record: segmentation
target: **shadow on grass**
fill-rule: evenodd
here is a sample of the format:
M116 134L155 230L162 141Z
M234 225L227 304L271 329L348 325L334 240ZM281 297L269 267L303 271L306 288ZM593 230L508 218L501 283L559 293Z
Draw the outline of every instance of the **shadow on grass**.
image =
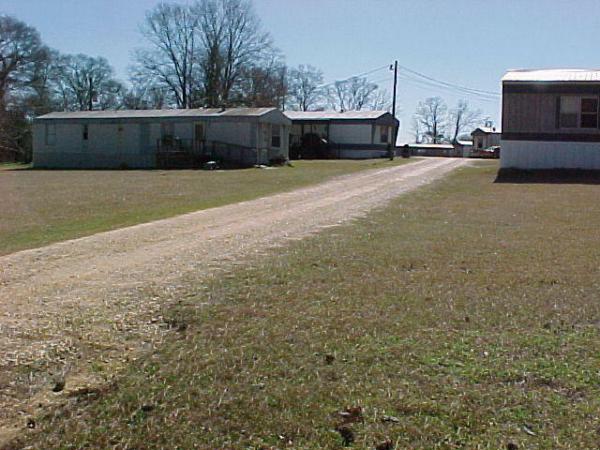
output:
M519 184L580 184L595 185L600 184L600 170L564 169L538 170L504 169L500 169L494 182L496 183Z

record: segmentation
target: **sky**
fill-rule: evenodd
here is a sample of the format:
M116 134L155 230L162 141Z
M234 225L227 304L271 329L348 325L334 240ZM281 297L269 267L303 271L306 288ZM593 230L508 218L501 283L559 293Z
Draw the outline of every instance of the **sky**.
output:
M473 89L499 93L501 76L509 69L566 67L600 68L599 36L600 24L600 0L594 0L330 0L254 0L255 9L265 29L272 34L275 44L284 54L288 65L309 64L322 69L326 83L367 72L369 79L392 92L392 73L387 66L397 60L401 66L441 81ZM0 13L10 14L37 28L46 44L65 53L82 53L108 58L119 78L126 81L133 50L145 44L138 30L146 12L160 0L0 0ZM467 93L415 81L403 68L399 76L397 117L401 120L400 140L411 140L411 120L418 102L433 96L441 96L450 108L463 98L498 125L500 120L500 99L483 98L471 92Z

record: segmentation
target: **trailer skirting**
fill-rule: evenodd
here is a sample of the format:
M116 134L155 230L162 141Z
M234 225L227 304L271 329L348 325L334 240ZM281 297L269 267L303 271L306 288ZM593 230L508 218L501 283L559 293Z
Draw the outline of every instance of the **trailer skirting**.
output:
M594 142L537 141L502 140L500 156L501 168L510 168L531 170L542 169L571 169L600 170L600 142Z

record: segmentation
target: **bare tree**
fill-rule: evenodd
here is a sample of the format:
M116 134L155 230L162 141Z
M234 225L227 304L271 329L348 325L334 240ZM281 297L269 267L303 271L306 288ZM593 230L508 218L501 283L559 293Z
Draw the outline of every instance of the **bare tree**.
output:
M194 4L194 9L199 18L199 33L202 44L202 54L196 55L200 65L202 72L197 81L196 90L201 92L201 96L205 106L214 107L218 106L221 102L221 78L224 64L222 52L225 31L224 16L220 3L216 1L204 1Z
M423 102L419 102L414 118L424 129L424 134L432 143L436 144L443 141L446 127L447 111L447 107L443 99L439 97L430 97Z
M421 131L421 125L420 120L419 120L415 117L413 117L412 120L411 130L413 134L415 143L421 143L422 134Z
M113 78L114 71L105 58L99 57L95 58L82 54L76 55L66 55L61 57L59 64L58 82L63 99L63 108L68 109L90 110L97 109L112 109L118 107L123 90L123 86Z
M177 107L182 108L187 108L191 107L197 65L196 46L199 18L189 7L176 4L159 3L154 9L147 13L142 29L142 33L150 44L150 49L139 49L136 53L136 58L139 70L144 72L148 78L166 87L171 94Z
M472 110L470 109L466 100L460 100L455 108L450 111L448 119L450 123L452 132L451 141L455 143L460 133L476 125L481 122L482 114L481 110Z
M258 73L270 71L272 60L279 57L278 52L274 49L270 35L262 29L262 25L249 0L198 0L192 7L193 13L199 17L199 40L202 44L202 49L196 56L201 68L201 74L198 80L197 89L204 105L212 107L252 102L241 95L243 89L253 82L246 77L255 78Z
M229 104L230 95L246 68L259 65L262 60L271 56L272 46L272 40L269 34L263 31L260 21L254 12L251 1L247 0L217 0L222 14L223 28L221 50L222 67L220 85L220 100L225 105ZM216 0L203 0L200 4L212 3Z
M270 35L262 30L262 26L249 0L198 0L190 5L183 5L162 3L147 14L142 31L150 45L148 49L138 49L136 56L138 74L144 74L148 82L166 87L170 93L175 106L182 108L201 106L215 107L232 105L241 102L240 94L243 77L255 73L257 67L264 69L274 52Z
M272 59L259 66L252 66L242 72L239 82L230 99L233 103L251 107L275 107L284 108L283 101L286 90L285 75L286 77L286 68L280 55L274 55Z
M20 89L26 89L34 79L36 66L45 56L45 49L42 44L40 36L36 29L10 16L2 15L0 19L0 109L4 109L8 100L8 95Z
M370 101L372 101L378 89L377 84L370 82L365 78L361 77L353 77L347 80L335 82L333 88L330 89L329 99L330 105L333 109L341 111L357 111L368 107Z
M291 105L295 109L306 111L316 107L322 99L323 93L321 86L323 82L323 75L322 71L310 65L299 65L298 67L289 70L288 81L288 91Z
M390 111L392 106L391 95L386 89L377 89L373 94L371 98L368 103L368 109L376 111Z
M46 49L43 45L36 29L11 16L0 15L0 159L9 160L29 160L31 152L30 130L30 118L36 86L39 87L38 80L46 53Z
M161 109L166 106L167 100L167 88L142 74L138 73L133 69L130 74L130 86L124 94L122 100L122 106L126 109Z

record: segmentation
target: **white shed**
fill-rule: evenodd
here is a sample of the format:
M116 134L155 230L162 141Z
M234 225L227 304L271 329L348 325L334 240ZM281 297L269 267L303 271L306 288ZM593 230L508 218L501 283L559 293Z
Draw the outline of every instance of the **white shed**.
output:
M265 164L273 159L288 159L288 138L292 122L276 108L235 108L231 109L142 110L55 112L36 118L33 127L33 166L41 168L154 168L166 167L176 161L180 167L202 159L219 158L223 161L242 165Z

